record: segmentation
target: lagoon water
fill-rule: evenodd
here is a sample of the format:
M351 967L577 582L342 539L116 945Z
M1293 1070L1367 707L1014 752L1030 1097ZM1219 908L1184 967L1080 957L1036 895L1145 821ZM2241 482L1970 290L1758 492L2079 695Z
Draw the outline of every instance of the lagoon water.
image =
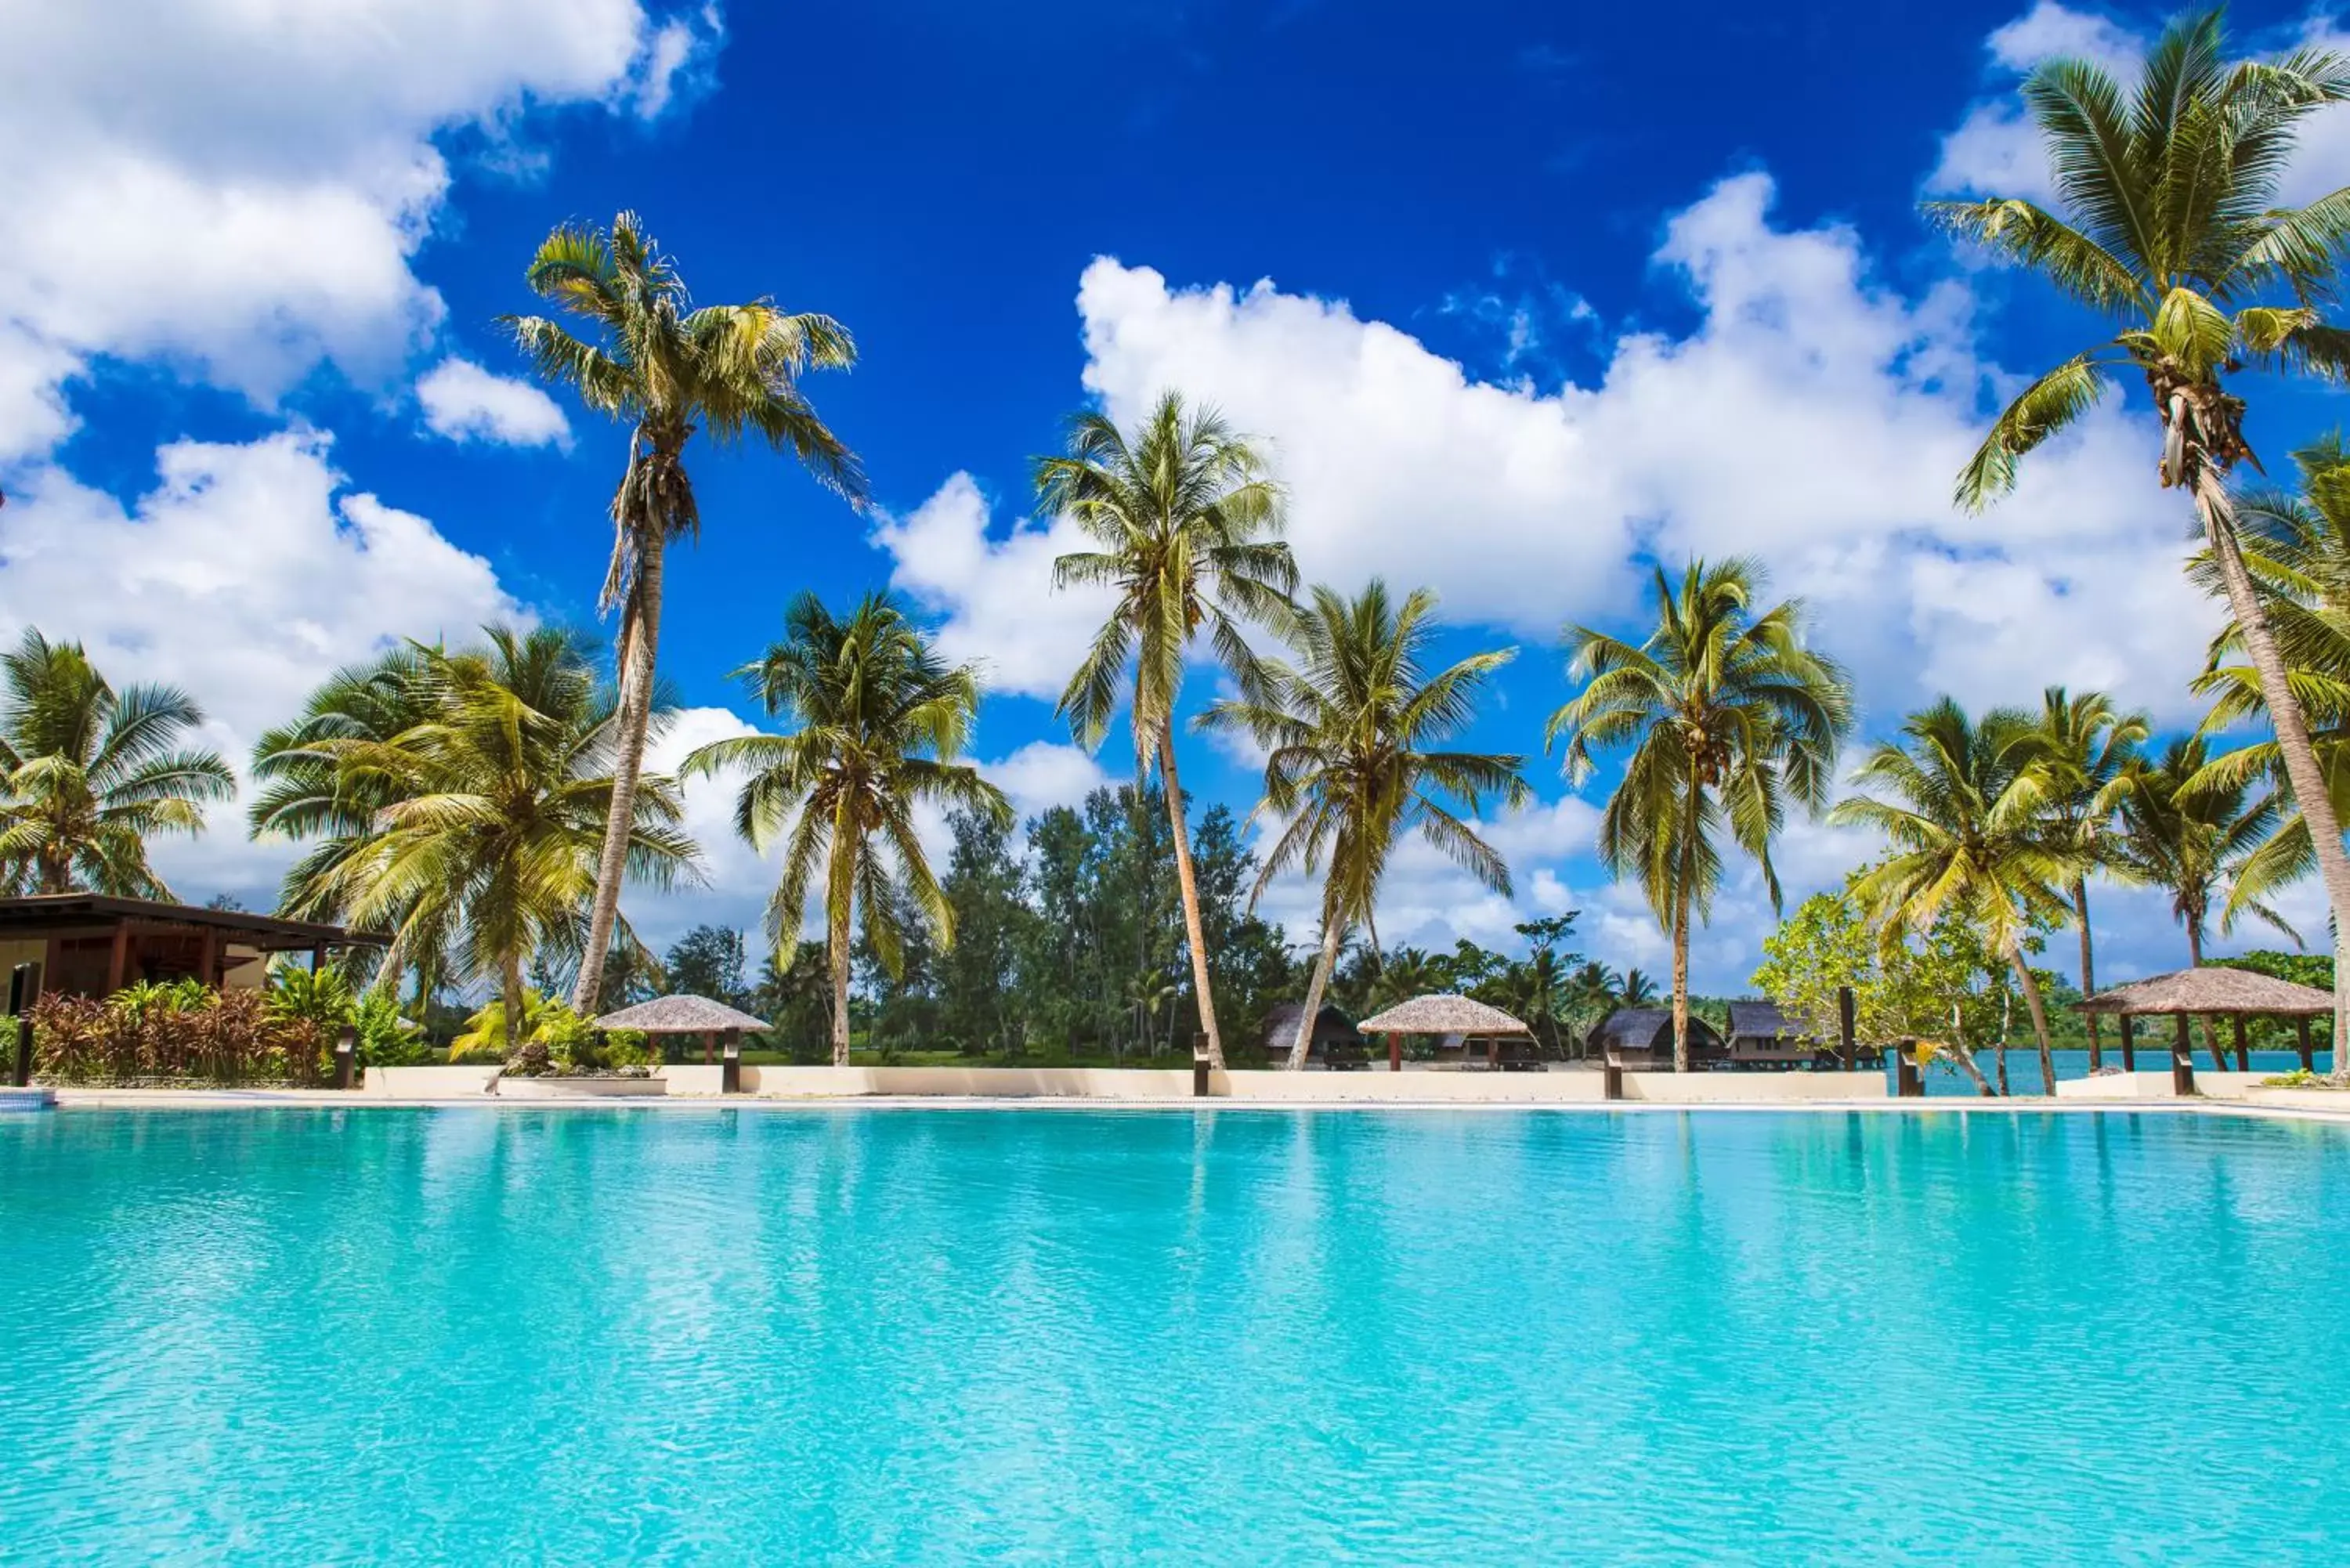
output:
M1950 1109L1928 1115L786 1110L60 1112L0 1123L0 1562L1461 1561L2345 1561L2350 1551L2350 1128L2181 1116L2003 1114Z

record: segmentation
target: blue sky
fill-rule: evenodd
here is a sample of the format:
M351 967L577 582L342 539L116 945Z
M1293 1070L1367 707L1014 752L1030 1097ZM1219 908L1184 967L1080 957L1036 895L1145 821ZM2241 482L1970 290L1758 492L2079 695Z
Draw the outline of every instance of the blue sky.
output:
M1819 643L1856 670L1870 734L1944 689L1977 706L2034 700L2044 680L2107 687L2178 725L2211 613L2178 578L2187 517L2156 489L2142 408L2117 407L2046 458L2015 501L1980 521L1949 512L1947 483L1998 391L2094 332L2025 282L1973 269L1918 223L1921 195L2045 182L2013 115L2017 73L2052 50L2127 62L2160 14L2058 6L1647 6L1583 14L1500 3L1339 5L683 6L637 0L375 0L271 28L224 0L113 0L0 21L0 625L83 638L117 678L178 680L207 704L233 755L328 670L396 636L462 635L488 616L592 621L623 432L529 389L493 317L531 306L521 267L550 224L638 209L706 301L765 295L847 322L862 362L806 389L868 465L879 510L863 518L764 452L698 454L706 537L673 559L662 663L691 705L681 742L754 720L724 678L771 635L791 594L895 586L996 678L978 750L1029 810L1125 770L1119 742L1085 759L1048 711L1087 607L1045 593L1053 535L1026 521L1027 465L1070 410L1097 400L1126 416L1162 385L1181 385L1265 437L1292 491L1295 539L1309 578L1437 587L1457 622L1448 648L1520 647L1473 738L1536 753L1541 718L1565 696L1555 641L1569 618L1636 628L1647 561L1747 551L1815 606ZM1543 805L1494 828L1520 875L1514 904L1479 896L1432 859L1406 859L1381 917L1391 936L1504 938L1511 919L1575 905L1601 957L1658 968L1662 946L1635 894L1605 887L1588 856L1593 806L1534 759ZM723 837L716 792L694 803L712 854L712 889L633 910L656 940L701 918L750 921L770 872ZM182 892L267 900L284 850L245 844L227 816L164 859ZM2158 899L2106 893L2100 927L2116 973L2183 958ZM1751 877L1731 888L1697 959L1701 983L1735 985L1770 918ZM2257 386L2254 437L2272 457L2343 417L2337 394ZM1832 884L1868 846L1805 826L1784 855L1796 888ZM2233 14L2250 48L2343 31L2323 13L2251 5ZM1189 783L1243 808L1253 797L1246 761L1194 742ZM2334 110L2313 129L2297 193L2350 169L2350 126Z

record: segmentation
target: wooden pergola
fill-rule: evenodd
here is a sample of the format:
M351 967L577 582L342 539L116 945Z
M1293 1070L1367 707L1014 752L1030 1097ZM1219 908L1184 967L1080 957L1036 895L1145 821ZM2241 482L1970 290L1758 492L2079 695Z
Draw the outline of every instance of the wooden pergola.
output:
M2078 1004L2083 1012L2118 1019L2124 1070L2135 1070L2134 1020L2168 1014L2176 1023L2171 1052L2174 1091L2181 1096L2194 1093L2190 1020L2197 1016L2230 1020L2236 1070L2250 1071L2246 1020L2256 1015L2293 1020L2296 1026L2300 1066L2314 1072L2313 1019L2332 1017L2333 999L2329 993L2252 971L2217 966L2203 966L2158 975L2104 991ZM2093 1036L2091 1050L2092 1070L2102 1066L2102 1053Z

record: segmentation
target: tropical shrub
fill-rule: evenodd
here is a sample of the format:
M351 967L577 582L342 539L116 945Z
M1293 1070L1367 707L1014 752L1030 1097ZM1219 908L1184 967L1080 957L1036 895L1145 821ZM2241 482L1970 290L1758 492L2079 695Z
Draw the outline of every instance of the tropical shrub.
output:
M653 1059L643 1033L624 1031L600 1039L593 1023L561 1002L526 989L523 992L525 1010L521 1046L510 1049L503 999L491 1001L470 1018L468 1030L452 1043L450 1061L463 1063L502 1062L509 1074L519 1075L640 1069Z
M389 992L378 991L365 993L355 1005L351 1018L356 1033L356 1058L359 1067L421 1064L430 1059L432 1051L421 1025L400 1015L397 1002Z
M193 981L140 983L103 1000L59 994L43 997L34 1009L36 1076L45 1082L79 1084L318 1084L323 1078L319 1033L312 1022L276 1012L259 992L216 992Z

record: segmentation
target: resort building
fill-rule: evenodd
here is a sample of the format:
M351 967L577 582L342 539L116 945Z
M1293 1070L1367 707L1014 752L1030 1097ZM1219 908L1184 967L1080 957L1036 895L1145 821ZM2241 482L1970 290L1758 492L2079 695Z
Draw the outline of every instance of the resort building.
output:
M1337 1006L1326 1003L1319 1009L1309 1046L1308 1064L1315 1065L1361 1065L1368 1061L1368 1040ZM1284 1062L1295 1044L1304 1006L1300 1002L1284 1002L1273 1007L1267 1014L1262 1036L1267 1059L1275 1063Z
M1674 1065L1674 1033L1671 1010L1664 1007L1621 1008L1603 1021L1593 1032L1589 1041L1593 1054L1604 1061L1629 1070L1670 1070ZM1730 1054L1719 1031L1693 1012L1689 1018L1690 1065L1695 1068L1727 1062Z
M1819 1045L1775 1004L1762 1001L1731 1001L1728 1005L1728 1047L1730 1063L1737 1066L1790 1067L1811 1063Z
M268 959L276 952L308 952L316 965L332 950L353 945L384 946L384 937L348 931L342 927L244 912L85 893L0 898L0 974L27 963L39 966L44 992L101 996L137 981L195 978L221 989L257 988L265 983Z

